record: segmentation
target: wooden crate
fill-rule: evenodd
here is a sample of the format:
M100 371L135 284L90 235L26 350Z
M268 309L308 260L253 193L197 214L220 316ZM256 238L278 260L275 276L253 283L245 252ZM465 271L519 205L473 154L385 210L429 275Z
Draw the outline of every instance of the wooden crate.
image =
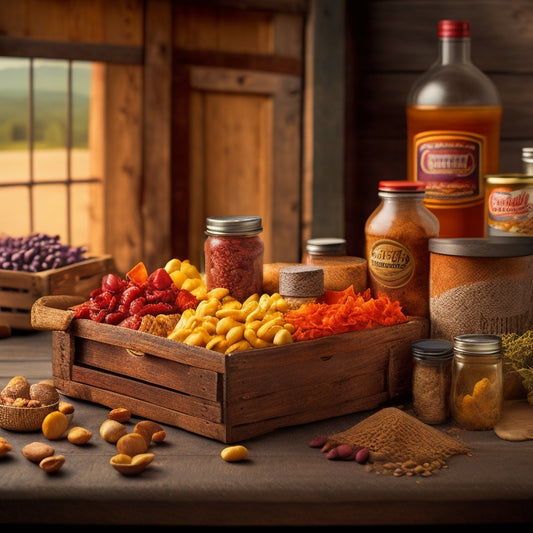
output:
M60 319L61 310L45 306L38 321L44 329L54 323L63 324L53 331L53 379L58 390L67 396L82 399L112 408L126 407L136 416L171 425L226 443L234 443L281 428L376 408L388 401L411 395L411 342L428 336L429 320L416 317L403 324L337 335L280 346L224 354L125 328L78 319L69 321Z
M105 255L87 259L78 263L55 269L51 269L36 273L6 270L0 270L0 324L5 324L15 329L31 330L31 311L33 303L42 296L70 294L88 298L90 292L101 284L101 280L104 275L115 270L113 258L109 255Z

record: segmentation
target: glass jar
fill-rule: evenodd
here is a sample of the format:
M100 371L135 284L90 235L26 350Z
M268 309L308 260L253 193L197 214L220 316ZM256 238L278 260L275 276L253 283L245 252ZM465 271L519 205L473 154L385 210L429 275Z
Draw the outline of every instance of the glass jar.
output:
M450 414L449 401L451 386L452 363L454 354L453 345L450 341L435 339L423 339L412 343L413 369L413 379L412 390L413 408L416 416L423 422L429 424L442 424L447 420Z
M264 244L259 234L262 230L262 219L258 216L220 216L206 218L206 240L204 244L205 260L205 280L207 291L221 287L228 289L230 295L238 301L242 302L252 295L262 293Z
M353 285L354 293L362 293L367 287L367 263L366 259L358 257L346 255L346 243L345 239L339 238L317 238L313 239L309 239L306 244L306 251L302 262L307 265L323 267L324 275L324 289L331 291L342 291Z
M503 387L501 337L496 335L474 334L465 334L454 337L454 360L452 370L452 386L450 398L451 408L451 414L456 423L464 429L471 430L487 430L492 429L501 417L503 402Z
M424 198L425 184L421 182L405 181L380 181L378 193L381 202L367 220L365 226L365 250L368 267L368 285L374 297L387 296L393 301L399 301L405 315L429 317L429 255L428 240L439 235L439 223L437 217L426 208L423 202Z

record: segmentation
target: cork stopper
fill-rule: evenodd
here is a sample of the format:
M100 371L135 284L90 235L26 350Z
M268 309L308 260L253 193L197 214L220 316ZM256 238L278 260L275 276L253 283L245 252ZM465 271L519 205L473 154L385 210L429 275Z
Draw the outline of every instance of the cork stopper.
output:
M297 265L293 266L282 267L279 271L279 293L283 296L302 298L314 298L320 296L324 293L324 272L322 267L305 265Z

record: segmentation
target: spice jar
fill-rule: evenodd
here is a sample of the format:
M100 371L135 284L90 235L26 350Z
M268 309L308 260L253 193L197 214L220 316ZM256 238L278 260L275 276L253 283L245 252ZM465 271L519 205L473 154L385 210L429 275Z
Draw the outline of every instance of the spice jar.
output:
M430 238L438 237L439 223L437 217L424 206L425 182L397 181L380 181L378 193L381 202L367 220L365 226L365 251L368 264L368 284L374 297L388 296L392 301L399 301L405 315L429 317L429 257L428 242Z
M206 232L207 238L204 244L205 260L205 283L208 291L220 287L228 289L230 295L241 303L252 294L262 294L264 244L259 234L262 230L262 219L258 216L219 216L206 218Z
M465 334L454 337L454 359L452 368L451 411L452 418L464 429L471 430L491 430L499 420L501 416L503 401L503 388L501 338L496 335L474 334Z
M435 339L422 339L412 343L413 369L412 398L415 415L423 422L429 424L440 424L445 422L450 415L449 400L451 385L452 362L454 354L453 345L450 341Z
M346 243L345 239L337 238L316 238L314 239L309 239L306 244L306 252L303 258L303 263L309 265L322 267L324 274L324 289L331 291L342 291L351 286L353 286L354 293L360 293L367 289L367 263L366 259L354 256L350 256L346 255Z

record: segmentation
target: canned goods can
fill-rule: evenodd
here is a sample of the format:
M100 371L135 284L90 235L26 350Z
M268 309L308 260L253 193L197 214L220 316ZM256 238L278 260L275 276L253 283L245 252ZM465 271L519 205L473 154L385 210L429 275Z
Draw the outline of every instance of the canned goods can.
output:
M524 174L498 174L485 176L486 212L487 236L533 236L533 176Z

